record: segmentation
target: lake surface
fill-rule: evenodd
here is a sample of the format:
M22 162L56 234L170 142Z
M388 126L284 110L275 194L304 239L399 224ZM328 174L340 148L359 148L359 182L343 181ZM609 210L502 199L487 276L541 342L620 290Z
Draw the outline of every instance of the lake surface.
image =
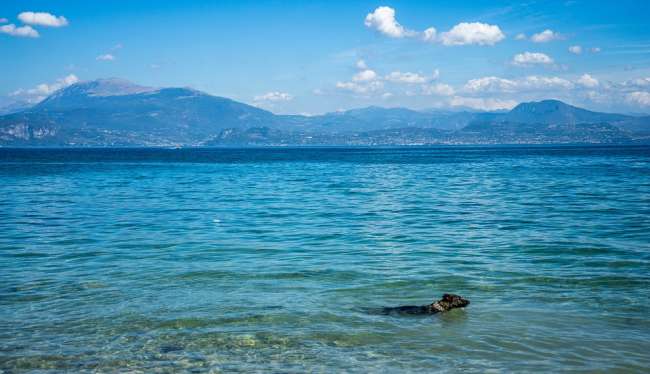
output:
M263 372L432 372L603 371L648 372L650 365L650 147L445 147L394 149L130 149L0 150L0 371ZM466 309L425 317L382 316L371 312L376 307L429 303L447 291L460 294L473 302Z

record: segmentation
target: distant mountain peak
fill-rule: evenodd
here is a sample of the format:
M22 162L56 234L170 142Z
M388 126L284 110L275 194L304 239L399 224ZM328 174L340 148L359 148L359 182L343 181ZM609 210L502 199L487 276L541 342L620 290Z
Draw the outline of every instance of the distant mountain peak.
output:
M81 100L93 98L133 95L158 91L157 88L148 87L135 84L127 80L118 78L106 78L87 81L82 81L61 89L57 91L39 103L36 107L45 108L50 107L50 108L63 106L67 107L76 105Z
M528 102L519 104L508 113L506 115L506 119L513 122L528 123L564 124L607 122L617 121L626 119L628 117L618 114L600 113L591 111L574 106L555 99L551 99L534 102Z
M115 96L128 95L155 91L155 88L138 85L124 79L116 78L108 78L89 81L79 82L63 90L70 91L75 91L76 94L83 93L89 96Z
M546 100L537 101L531 102L524 102L519 104L512 109L511 112L528 111L546 112L567 109L578 109L578 108L563 102L559 100L553 99L548 99Z

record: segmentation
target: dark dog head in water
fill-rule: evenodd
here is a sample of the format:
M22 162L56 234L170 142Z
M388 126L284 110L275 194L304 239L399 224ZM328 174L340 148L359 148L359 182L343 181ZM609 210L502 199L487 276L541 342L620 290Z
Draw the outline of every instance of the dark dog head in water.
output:
M439 311L448 311L455 308L461 308L465 307L470 304L470 301L461 297L461 296L453 294L444 294L441 299L433 303L431 306Z

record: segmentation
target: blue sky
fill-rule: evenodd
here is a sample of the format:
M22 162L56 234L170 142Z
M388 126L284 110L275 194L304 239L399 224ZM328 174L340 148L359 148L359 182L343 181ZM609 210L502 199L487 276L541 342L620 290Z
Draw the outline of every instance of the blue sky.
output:
M373 105L417 108L497 110L509 108L522 101L556 98L591 109L650 114L650 2L640 1L357 1L52 1L0 1L0 93L2 101L25 100L36 102L54 90L78 81L117 76L147 86L187 86L282 113L317 113Z

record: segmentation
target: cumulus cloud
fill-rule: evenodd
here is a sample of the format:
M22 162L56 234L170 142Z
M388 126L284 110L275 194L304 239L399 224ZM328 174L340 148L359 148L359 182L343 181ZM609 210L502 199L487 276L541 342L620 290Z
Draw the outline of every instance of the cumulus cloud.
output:
M506 100L491 98L474 98L470 97L454 96L450 101L450 105L453 107L466 107L474 109L487 111L504 110L509 110L516 106L518 102L514 100Z
M369 94L381 90L383 87L383 82L381 82L381 78L375 71L370 69L364 60L358 60L355 65L358 71L353 76L350 82L336 82L336 88L347 91L350 91L359 94Z
M66 18L62 16L56 16L49 13L43 12L33 12L29 11L27 12L23 12L18 15L18 19L22 22L28 25L34 25L50 27L60 27L67 26L68 22Z
M517 66L545 65L552 64L554 62L552 58L547 55L543 53L533 52L523 52L525 53L516 54L513 58L513 64Z
M574 83L566 79L557 77L531 76L527 76L519 83L521 88L526 89L570 89L574 88Z
M379 91L383 88L383 82L379 81L372 81L368 83L344 82L336 82L336 88L353 92L357 94L367 94Z
M340 81L336 83L335 87L342 91L347 91L362 97L374 97L383 99L392 98L397 96L408 97L423 95L428 96L450 97L454 95L456 91L452 86L444 83L431 83L439 78L440 72L436 69L430 74L426 74L411 72L393 71L385 75L378 75L375 71L370 69L363 59L356 62L357 72L350 81Z
M432 76L427 77L419 74L418 73L394 71L387 75L386 75L384 79L390 82L396 83L415 84L421 83L425 83L429 81L437 79L439 75L439 71L435 70Z
M505 79L493 76L488 76L469 80L464 86L463 88L465 92L473 93L484 92L514 92L517 87L517 83L513 80Z
M598 53L601 52L601 48L599 47L592 47L591 49L590 47L590 52L594 53Z
M527 38L525 34L524 33L520 33L515 36L516 41L517 40L526 40Z
M426 42L437 42L437 31L434 27L430 27L426 29L425 29L422 34L422 39Z
M531 41L535 42L536 43L543 43L550 42L550 41L562 39L561 35L549 29L547 29L539 33L533 34L531 37Z
M65 77L57 79L54 83L42 83L31 89L21 89L13 92L9 96L18 97L30 103L37 103L58 90L79 82L78 76L71 74Z
M110 54L103 54L96 57L97 62L98 61L113 61L117 58L114 55Z
M464 45L476 44L479 45L493 45L506 37L497 25L492 25L476 22L471 23L463 22L456 25L448 31L441 34L441 40L442 44L447 46Z
M631 104L642 107L650 107L650 92L640 91L636 91L630 93L626 95L626 101Z
M446 46L467 45L475 44L478 45L493 45L505 38L505 36L499 27L500 26L477 22L462 22L456 25L446 32L439 34L435 27L430 27L421 32L414 31L406 28L399 23L395 17L395 11L392 7L382 6L377 8L366 16L364 23L366 27L374 29L387 36L394 38L417 37L426 42L435 43L440 43Z
M395 17L395 9L385 6L380 6L366 16L365 21L366 27L375 29L381 33L390 37L395 38L411 37L417 35L417 33L407 29L398 23Z
M570 89L574 88L574 83L566 79L555 77L533 76L528 76L518 81L518 85L520 89L527 90L538 90L561 89Z
M399 94L403 94L407 96L413 96L418 95L417 90L412 89L414 85L419 85L424 95L435 95L448 96L453 95L453 87L444 84L428 85L431 81L438 79L440 72L436 69L429 75L424 75L420 73L396 71L391 72L383 76L370 69L364 60L358 60L355 65L357 69L357 73L353 75L350 81L340 81L336 83L335 87L340 90L347 91L360 95L381 97L386 84L392 84L391 88L397 90ZM406 86L406 91L398 86ZM391 97L396 94L391 92L389 96Z
M455 91L453 87L447 84L441 83L435 83L437 84L425 85L421 88L424 95L443 96L451 96L455 94Z
M570 46L568 49L568 51L574 54L581 54L583 50L581 46L577 45L573 45L575 46Z
M463 92L474 94L481 93L512 93L526 91L560 89L570 89L574 88L574 84L569 80L557 77L533 76L528 76L516 79L506 79L493 76L470 79L463 87Z
M22 37L37 38L40 36L37 30L33 29L32 27L28 25L17 27L13 24L9 24L0 26L0 32L11 36Z
M293 98L293 96L287 93L277 91L274 91L263 94L264 95L259 95L254 97L254 101L259 102L265 101L268 102L282 102L291 101Z
M8 19L6 18L0 18L0 23L7 23L8 21Z
M591 88L596 87L599 85L599 81L595 78L588 74L583 74L577 81L577 83L585 87Z
M364 82L376 80L378 76L376 72L370 69L366 69L360 71L353 76L352 80L356 82Z

